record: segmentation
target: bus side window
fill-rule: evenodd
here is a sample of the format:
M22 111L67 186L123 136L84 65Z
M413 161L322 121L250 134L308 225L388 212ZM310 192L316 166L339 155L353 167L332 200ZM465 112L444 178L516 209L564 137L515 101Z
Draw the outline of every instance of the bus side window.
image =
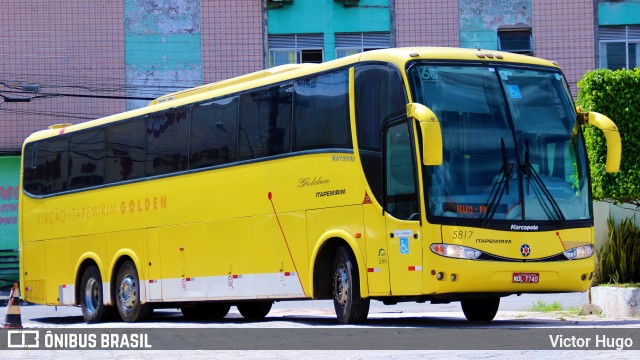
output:
M385 135L385 180L386 210L393 216L399 219L406 220L412 219L413 214L419 213L415 181L416 182L413 152L409 129L407 121L398 122L387 128Z
M45 194L54 194L68 190L69 186L69 155L68 148L69 144L68 137L64 137L54 138L46 140L47 146L47 153L45 167Z
M231 97L194 105L191 111L190 152L189 159L190 169L196 169L204 167L225 164L236 160L237 150L238 106L238 97Z
M145 176L145 125L144 118L137 118L120 123L114 124L106 129L106 166L104 184L141 178Z
M374 196L378 202L382 203L383 186L382 177L382 149L381 145L382 129L385 122L401 116L406 116L406 97L403 82L398 70L390 65L366 65L356 68L355 83L356 127L361 160L364 172Z
M296 80L294 84L295 99L294 104L294 118L293 151L298 151L327 148L352 148L349 114L348 79L348 70L341 70L336 72Z
M239 160L256 159L268 156L291 152L291 123L293 87L290 83L265 89L240 95L240 114L238 132L238 156Z
M179 108L168 111L150 114L146 118L147 149L146 162L146 175L150 176L166 174L178 171L187 170L188 164L189 110L186 108Z
M69 151L70 153L70 189L79 189L92 186L102 185L104 176L105 162L105 131L102 129L95 129L74 133L70 137Z
M34 195L44 195L44 182L45 166L46 144L41 142L26 144L24 154L24 167L23 172L24 180L23 178L25 192Z

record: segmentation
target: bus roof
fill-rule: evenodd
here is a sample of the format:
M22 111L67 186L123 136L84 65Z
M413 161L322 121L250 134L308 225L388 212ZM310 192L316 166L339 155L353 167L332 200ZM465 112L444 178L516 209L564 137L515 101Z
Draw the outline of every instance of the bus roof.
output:
M382 49L369 51L318 64L293 64L283 65L263 70L189 89L164 95L152 101L145 107L73 125L67 124L52 125L47 129L33 133L24 141L27 142L101 125L111 122L129 118L194 102L203 101L209 98L227 95L262 86L337 68L350 65L358 62L381 61L395 64L402 68L407 61L423 59L428 60L444 60L516 63L558 67L557 63L539 58L505 52L490 50L438 47L406 47Z

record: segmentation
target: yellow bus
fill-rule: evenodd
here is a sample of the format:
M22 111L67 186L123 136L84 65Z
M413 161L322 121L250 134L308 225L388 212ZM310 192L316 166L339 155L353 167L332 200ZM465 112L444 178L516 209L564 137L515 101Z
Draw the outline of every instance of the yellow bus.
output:
M98 322L117 314L127 323L146 319L156 307L177 307L188 317L223 318L234 305L245 318L262 318L268 314L274 301L305 299L333 299L339 323L365 322L371 299L390 304L407 301L459 302L470 321L492 321L502 297L519 293L587 291L594 272L594 229L589 174L581 124L593 124L604 131L608 146L607 169L616 171L622 154L616 125L601 114L577 112L560 68L550 61L503 52L427 47L375 50L320 64L285 65L161 97L147 107L75 125L57 125L31 135L24 142L19 223L22 292L27 301L40 304L80 306L86 322Z

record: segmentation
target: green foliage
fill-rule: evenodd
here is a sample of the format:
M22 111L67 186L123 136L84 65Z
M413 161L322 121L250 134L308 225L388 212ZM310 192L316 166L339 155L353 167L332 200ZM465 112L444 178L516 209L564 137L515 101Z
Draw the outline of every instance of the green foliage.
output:
M640 229L631 218L627 218L616 225L613 219L609 218L607 223L609 231L609 241L599 249L598 254L600 265L599 269L596 275L599 283L636 283L640 282Z
M587 125L583 127L587 150L590 162L593 194L595 199L632 203L640 207L640 67L634 70L618 70L600 69L588 72L578 83L579 91L577 103L584 111L593 111L601 113L612 119L616 124L621 135L622 143L622 159L619 173L605 173L606 149L606 143L601 131L592 126Z
M543 312L563 311L563 306L555 300L553 303L549 304L541 300L536 301L538 302L533 303L531 307L528 308L528 311Z

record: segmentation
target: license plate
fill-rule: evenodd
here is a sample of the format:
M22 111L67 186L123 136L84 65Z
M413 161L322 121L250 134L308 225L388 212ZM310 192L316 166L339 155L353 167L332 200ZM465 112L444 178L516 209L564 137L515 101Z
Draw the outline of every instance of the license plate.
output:
M539 273L513 273L512 282L515 283L538 283L539 281Z

